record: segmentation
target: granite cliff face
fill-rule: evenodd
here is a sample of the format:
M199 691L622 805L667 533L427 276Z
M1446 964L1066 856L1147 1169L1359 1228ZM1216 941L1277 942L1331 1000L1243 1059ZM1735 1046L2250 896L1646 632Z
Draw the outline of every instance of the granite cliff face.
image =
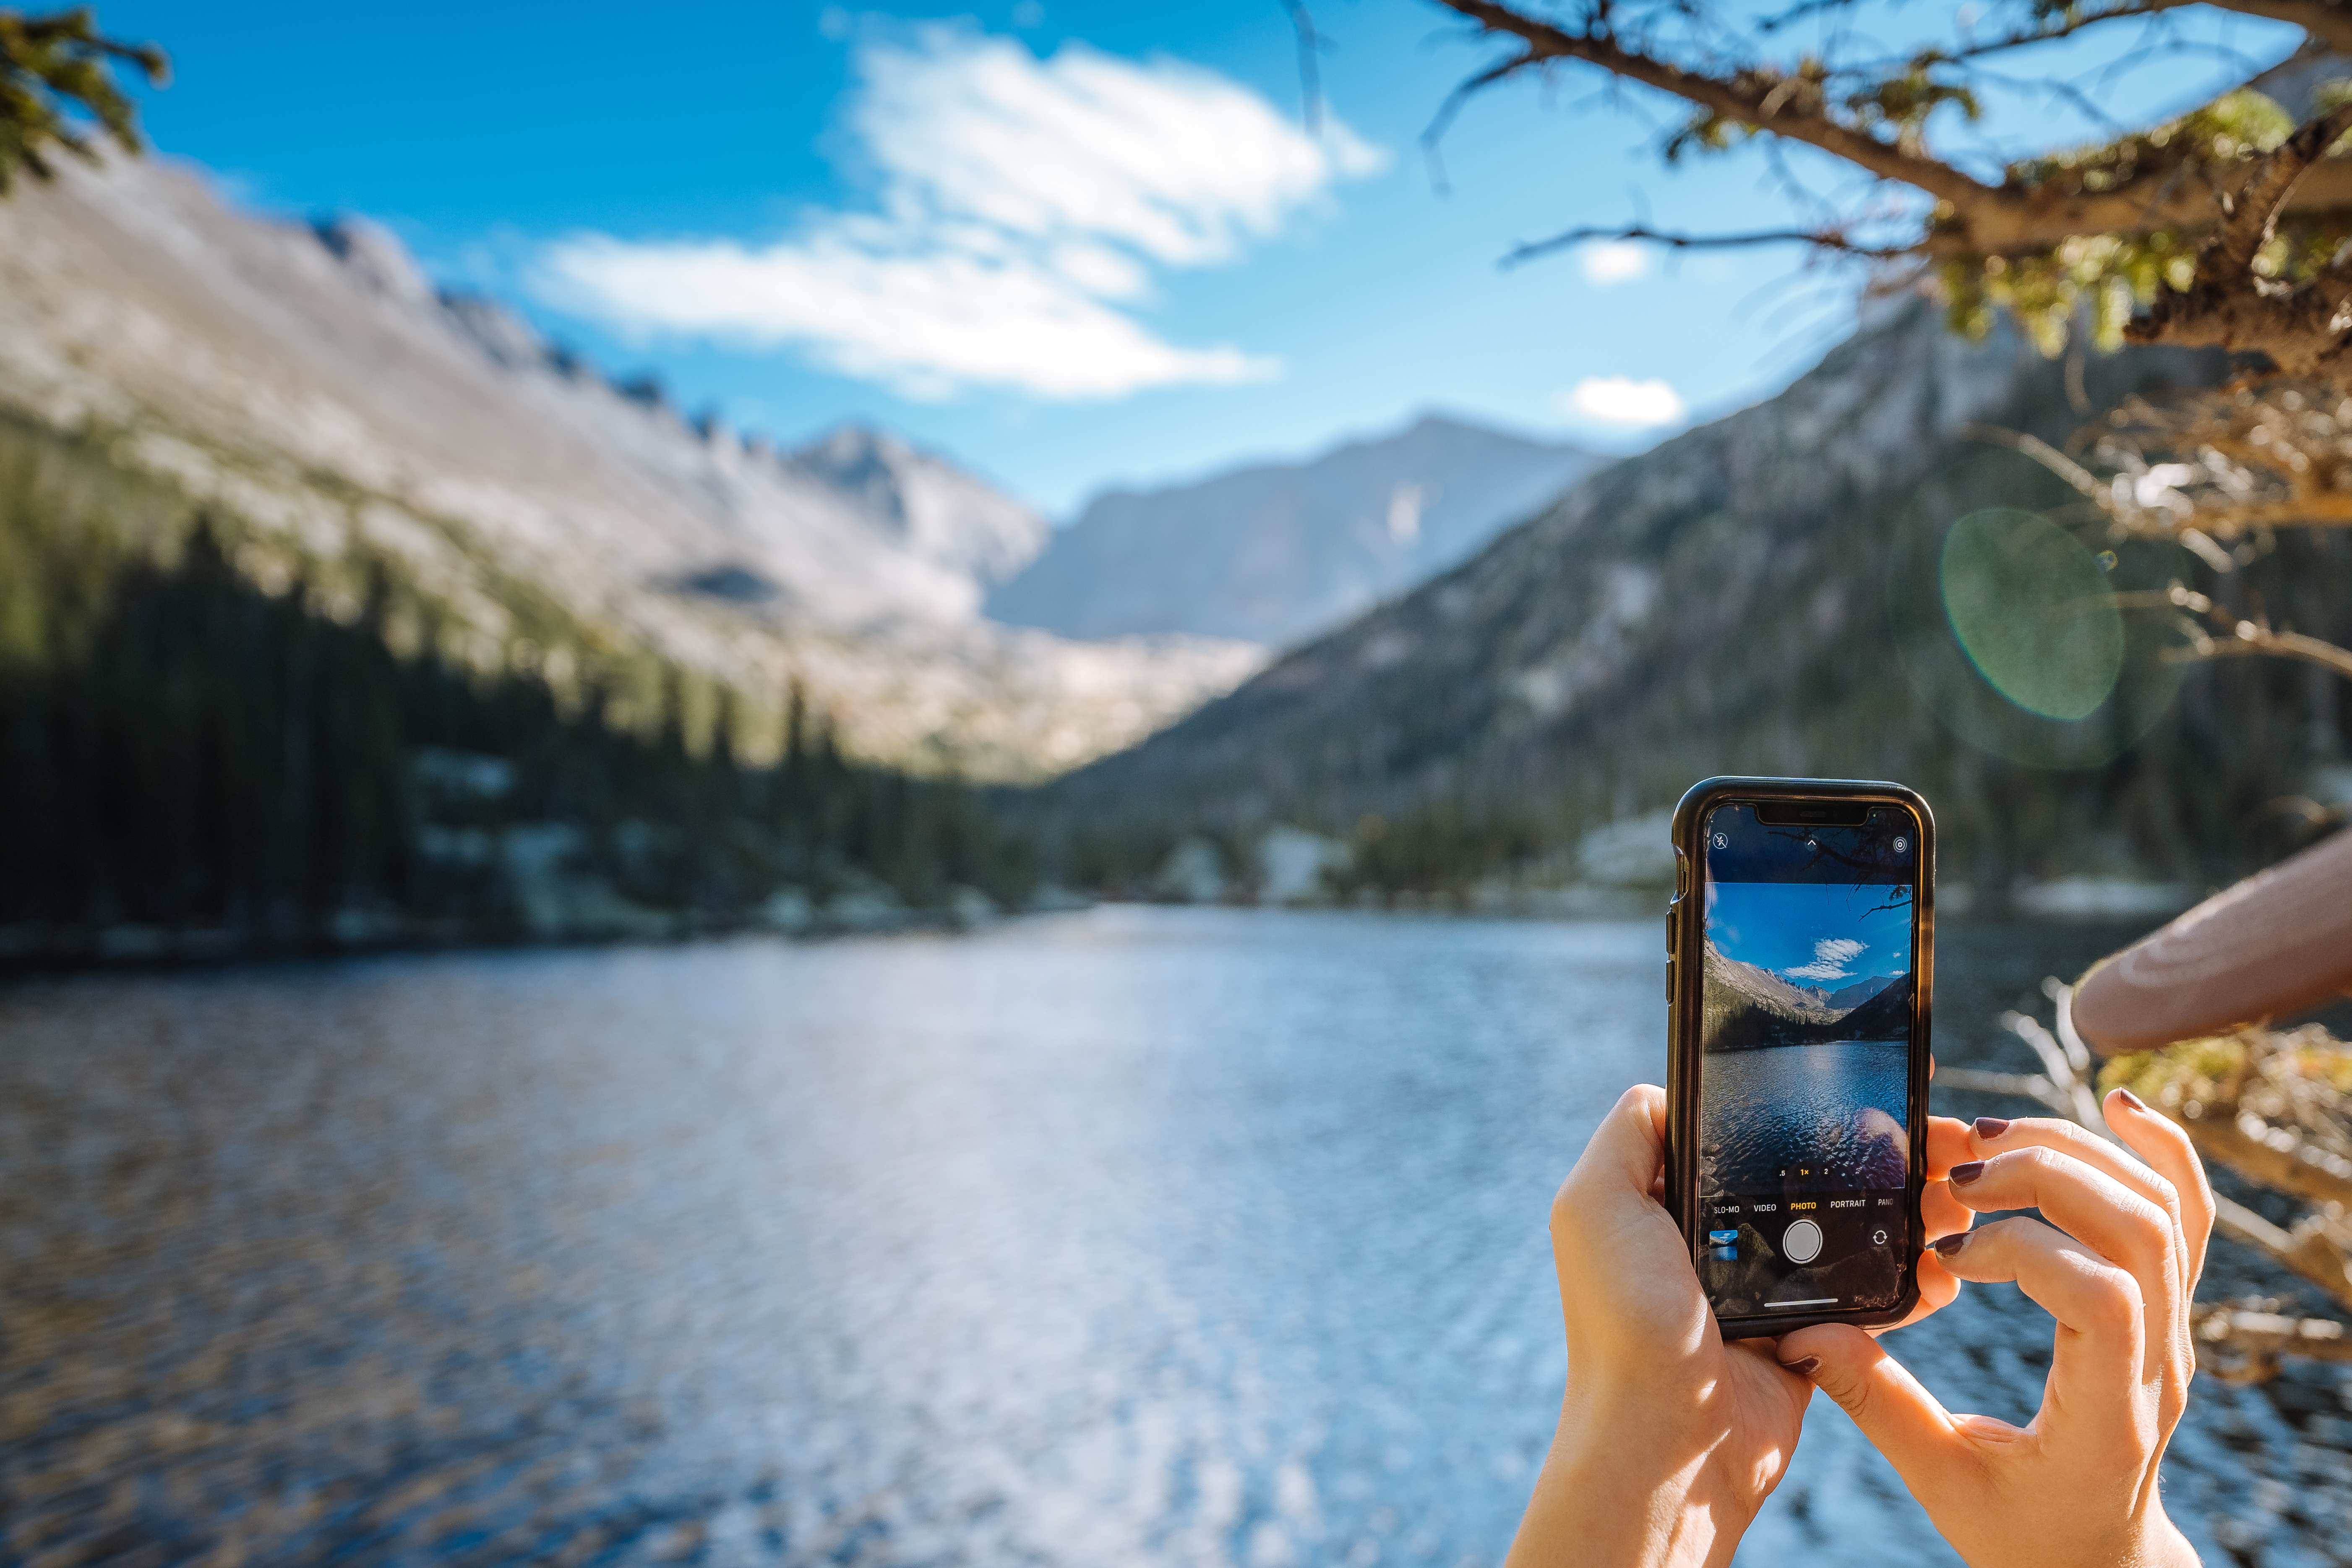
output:
M148 161L112 161L102 172L72 167L0 203L0 412L108 453L121 467L165 481L240 533L238 561L262 581L310 580L375 563L426 585L468 629L458 640L478 665L513 662L517 595L543 599L562 624L526 654L541 668L638 656L671 664L772 706L794 681L837 718L845 745L875 761L1000 779L1035 778L1130 742L1244 675L1263 656L1246 645L1183 637L1085 643L980 620L982 597L1045 542L1042 520L950 464L870 432L847 429L792 454L678 416L651 385L613 386L491 300L440 296L391 236L362 221L310 227L260 222L227 210L194 174Z
M1943 874L2003 889L2021 877L2157 865L2200 877L2256 828L2263 802L2294 785L2335 722L2334 692L2316 697L2302 672L2242 661L2187 670L2142 642L2109 710L2063 732L1999 701L1955 649L1936 586L1937 542L1953 520L1989 504L2063 508L2074 499L2027 460L1973 436L1981 424L2065 441L2098 409L2146 387L2214 380L2225 368L2217 356L2135 351L2087 362L2088 409L2070 405L2065 372L2001 329L1982 343L1955 338L1926 300L1888 309L1780 395L1600 471L1454 571L1284 657L1235 691L1132 751L1062 781L1046 799L1059 817L1143 844L1172 831L1244 835L1275 819L1353 836L1360 861L1401 865L1477 853L1489 866L1672 802L1697 777L1735 773L1896 778L1924 789L1942 825ZM2260 594L2276 617L2342 637L2348 609L2323 585L2344 566L2347 541L2284 541L2220 584L2223 595ZM2121 545L2117 582L2157 584L2196 569L2167 547Z
M1181 632L1282 646L1318 634L1458 563L1506 528L1527 518L1601 462L1591 454L1432 415L1385 438L1349 442L1310 460L1245 467L1195 483L1143 492L1116 491L1098 497L1017 576L990 595L987 613L1001 620L1083 637Z

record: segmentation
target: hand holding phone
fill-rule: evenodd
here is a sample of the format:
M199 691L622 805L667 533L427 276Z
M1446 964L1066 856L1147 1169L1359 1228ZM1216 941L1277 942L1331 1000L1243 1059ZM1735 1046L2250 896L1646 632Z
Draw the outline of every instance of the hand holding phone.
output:
M1643 1565L1725 1561L1790 1462L1812 1384L1828 1391L1894 1463L1942 1533L1973 1563L2194 1562L2163 1514L2153 1479L2189 1377L2187 1312L2214 1207L2193 1152L2175 1130L2117 1091L2107 1118L2153 1171L2063 1122L1958 1121L1927 1116L1934 826L1922 800L1895 785L1746 779L1708 781L1686 796L1675 828L1682 868L1669 942L1674 1046L1668 1091L1637 1085L1605 1119L1554 1201L1551 1229L1568 1341L1569 1380L1559 1429L1508 1558L1510 1568L1601 1561ZM2031 1428L1945 1413L1871 1338L1950 1302L1963 1279L2013 1279L2062 1319L2049 1403ZM2007 1219L1970 1236L1972 1213L2038 1204L2059 1226ZM1906 1228L1881 1236L1872 1199L1896 1197ZM1701 1211L1738 1203L1746 1236Z

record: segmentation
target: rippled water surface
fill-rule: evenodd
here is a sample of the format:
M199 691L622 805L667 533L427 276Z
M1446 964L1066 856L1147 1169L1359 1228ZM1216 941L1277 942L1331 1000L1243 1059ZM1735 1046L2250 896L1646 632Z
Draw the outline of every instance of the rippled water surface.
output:
M1613 1096L1664 1065L1661 927L1118 909L1019 922L978 936L454 956L23 984L0 992L0 1561L31 1563L509 1562L1068 1564L1490 1563L1500 1557L1549 1433L1565 1370L1544 1226L1549 1195ZM2261 1563L2347 1561L2345 1426L2334 1381L2306 1375L2256 1390L2201 1388L2168 1482L2202 1544ZM1743 1563L1951 1562L1845 1417L1817 1400L1794 1470L1750 1535ZM2048 1320L1995 1289L1906 1333L1896 1346L1952 1404L2022 1419L2038 1395ZM2117 933L1949 932L1937 1010L1944 1060L1990 1060L1987 1018L2117 937Z
M1702 1190L1735 1194L1904 1186L1907 1173L1907 1111L1910 1045L1908 1041L1844 1040L1708 1053L1704 1059L1700 1079ZM1816 1172L1814 1179L1790 1181L1801 1168Z

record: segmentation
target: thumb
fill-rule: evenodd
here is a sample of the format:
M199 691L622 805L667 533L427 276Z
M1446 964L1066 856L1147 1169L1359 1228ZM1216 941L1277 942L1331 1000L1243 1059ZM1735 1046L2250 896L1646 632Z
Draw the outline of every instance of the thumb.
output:
M1883 1351L1877 1341L1851 1324L1823 1324L1795 1331L1778 1341L1775 1352L1781 1364L1806 1376L1853 1419L1867 1439L1891 1462L1916 1498L1949 1490L1943 1479L1953 1465L1967 1463L1968 1449L1950 1415L1903 1365Z
M1627 1089L1595 1131L1568 1179L1570 1186L1621 1185L1646 1197L1664 1163L1665 1094L1657 1085L1637 1084Z

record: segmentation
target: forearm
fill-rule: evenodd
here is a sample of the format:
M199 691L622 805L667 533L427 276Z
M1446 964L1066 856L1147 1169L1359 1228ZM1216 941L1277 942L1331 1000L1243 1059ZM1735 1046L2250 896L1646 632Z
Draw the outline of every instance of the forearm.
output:
M1570 1564L1612 1568L1711 1568L1729 1563L1748 1517L1700 1494L1706 1455L1692 1455L1676 1468L1661 1465L1658 1448L1645 1446L1637 1435L1601 1423L1572 1425L1565 1419L1549 1450L1504 1568L1561 1568Z

